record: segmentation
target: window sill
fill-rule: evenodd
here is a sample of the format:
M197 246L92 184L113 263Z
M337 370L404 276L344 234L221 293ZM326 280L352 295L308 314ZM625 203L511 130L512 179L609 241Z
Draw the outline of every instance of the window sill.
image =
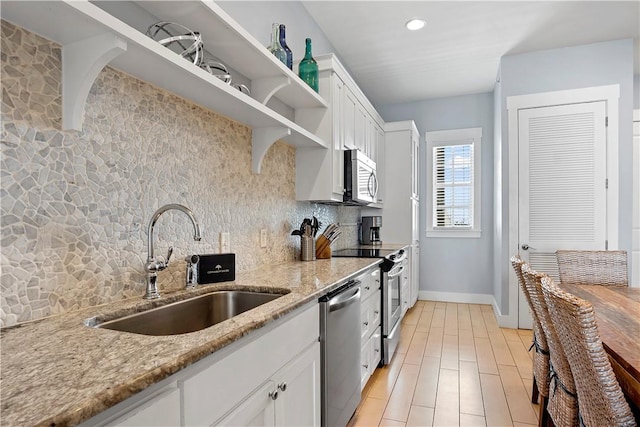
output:
M426 237L449 238L481 238L481 230L456 230L448 229L446 230L426 230Z

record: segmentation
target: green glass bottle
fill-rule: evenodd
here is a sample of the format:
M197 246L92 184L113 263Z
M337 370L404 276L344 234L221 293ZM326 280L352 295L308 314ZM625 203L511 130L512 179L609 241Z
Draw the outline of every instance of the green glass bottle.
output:
M306 83L315 91L318 92L318 66L316 61L312 56L312 47L310 38L306 38L305 42L306 42L305 56L299 64L299 77Z

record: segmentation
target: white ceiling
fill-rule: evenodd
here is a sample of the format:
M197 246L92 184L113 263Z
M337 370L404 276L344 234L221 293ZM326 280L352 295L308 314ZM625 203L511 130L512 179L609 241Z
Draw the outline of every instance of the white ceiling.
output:
M640 30L640 0L626 1L388 1L302 1L305 7L321 28L360 87L375 105L401 103L434 98L493 91L501 55L513 54L627 38L635 38L635 73L640 72L639 46ZM405 29L404 23L415 16L425 19L428 24L421 30L412 32Z

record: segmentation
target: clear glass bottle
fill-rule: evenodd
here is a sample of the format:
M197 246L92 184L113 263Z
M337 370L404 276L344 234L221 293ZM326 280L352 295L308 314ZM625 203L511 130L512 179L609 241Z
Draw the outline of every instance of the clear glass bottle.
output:
M279 39L279 29L280 27L278 23L273 23L272 28L271 44L268 49L275 56L282 62L286 65L286 59L287 61L286 52L280 44Z
M315 60L312 55L312 47L310 38L306 38L305 43L306 43L305 54L303 59L299 65L299 77L306 83L315 91L318 92L318 66Z
M286 54L286 64L289 69L292 69L293 61L293 57L291 49L287 46L286 40L285 25L280 23L279 30L279 42L281 46L284 50Z

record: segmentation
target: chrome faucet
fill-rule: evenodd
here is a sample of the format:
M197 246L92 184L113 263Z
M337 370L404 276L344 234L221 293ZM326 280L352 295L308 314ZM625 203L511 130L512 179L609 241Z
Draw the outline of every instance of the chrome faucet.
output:
M201 241L200 228L191 210L183 205L175 204L169 204L161 207L153 214L148 227L148 257L144 267L146 274L146 291L143 298L149 300L161 298L157 286L157 276L158 272L163 270L168 267L170 258L173 251L173 247L169 248L166 260L160 256L154 257L153 235L154 225L162 214L167 211L175 209L183 212L188 216L192 223L194 228L194 241Z

